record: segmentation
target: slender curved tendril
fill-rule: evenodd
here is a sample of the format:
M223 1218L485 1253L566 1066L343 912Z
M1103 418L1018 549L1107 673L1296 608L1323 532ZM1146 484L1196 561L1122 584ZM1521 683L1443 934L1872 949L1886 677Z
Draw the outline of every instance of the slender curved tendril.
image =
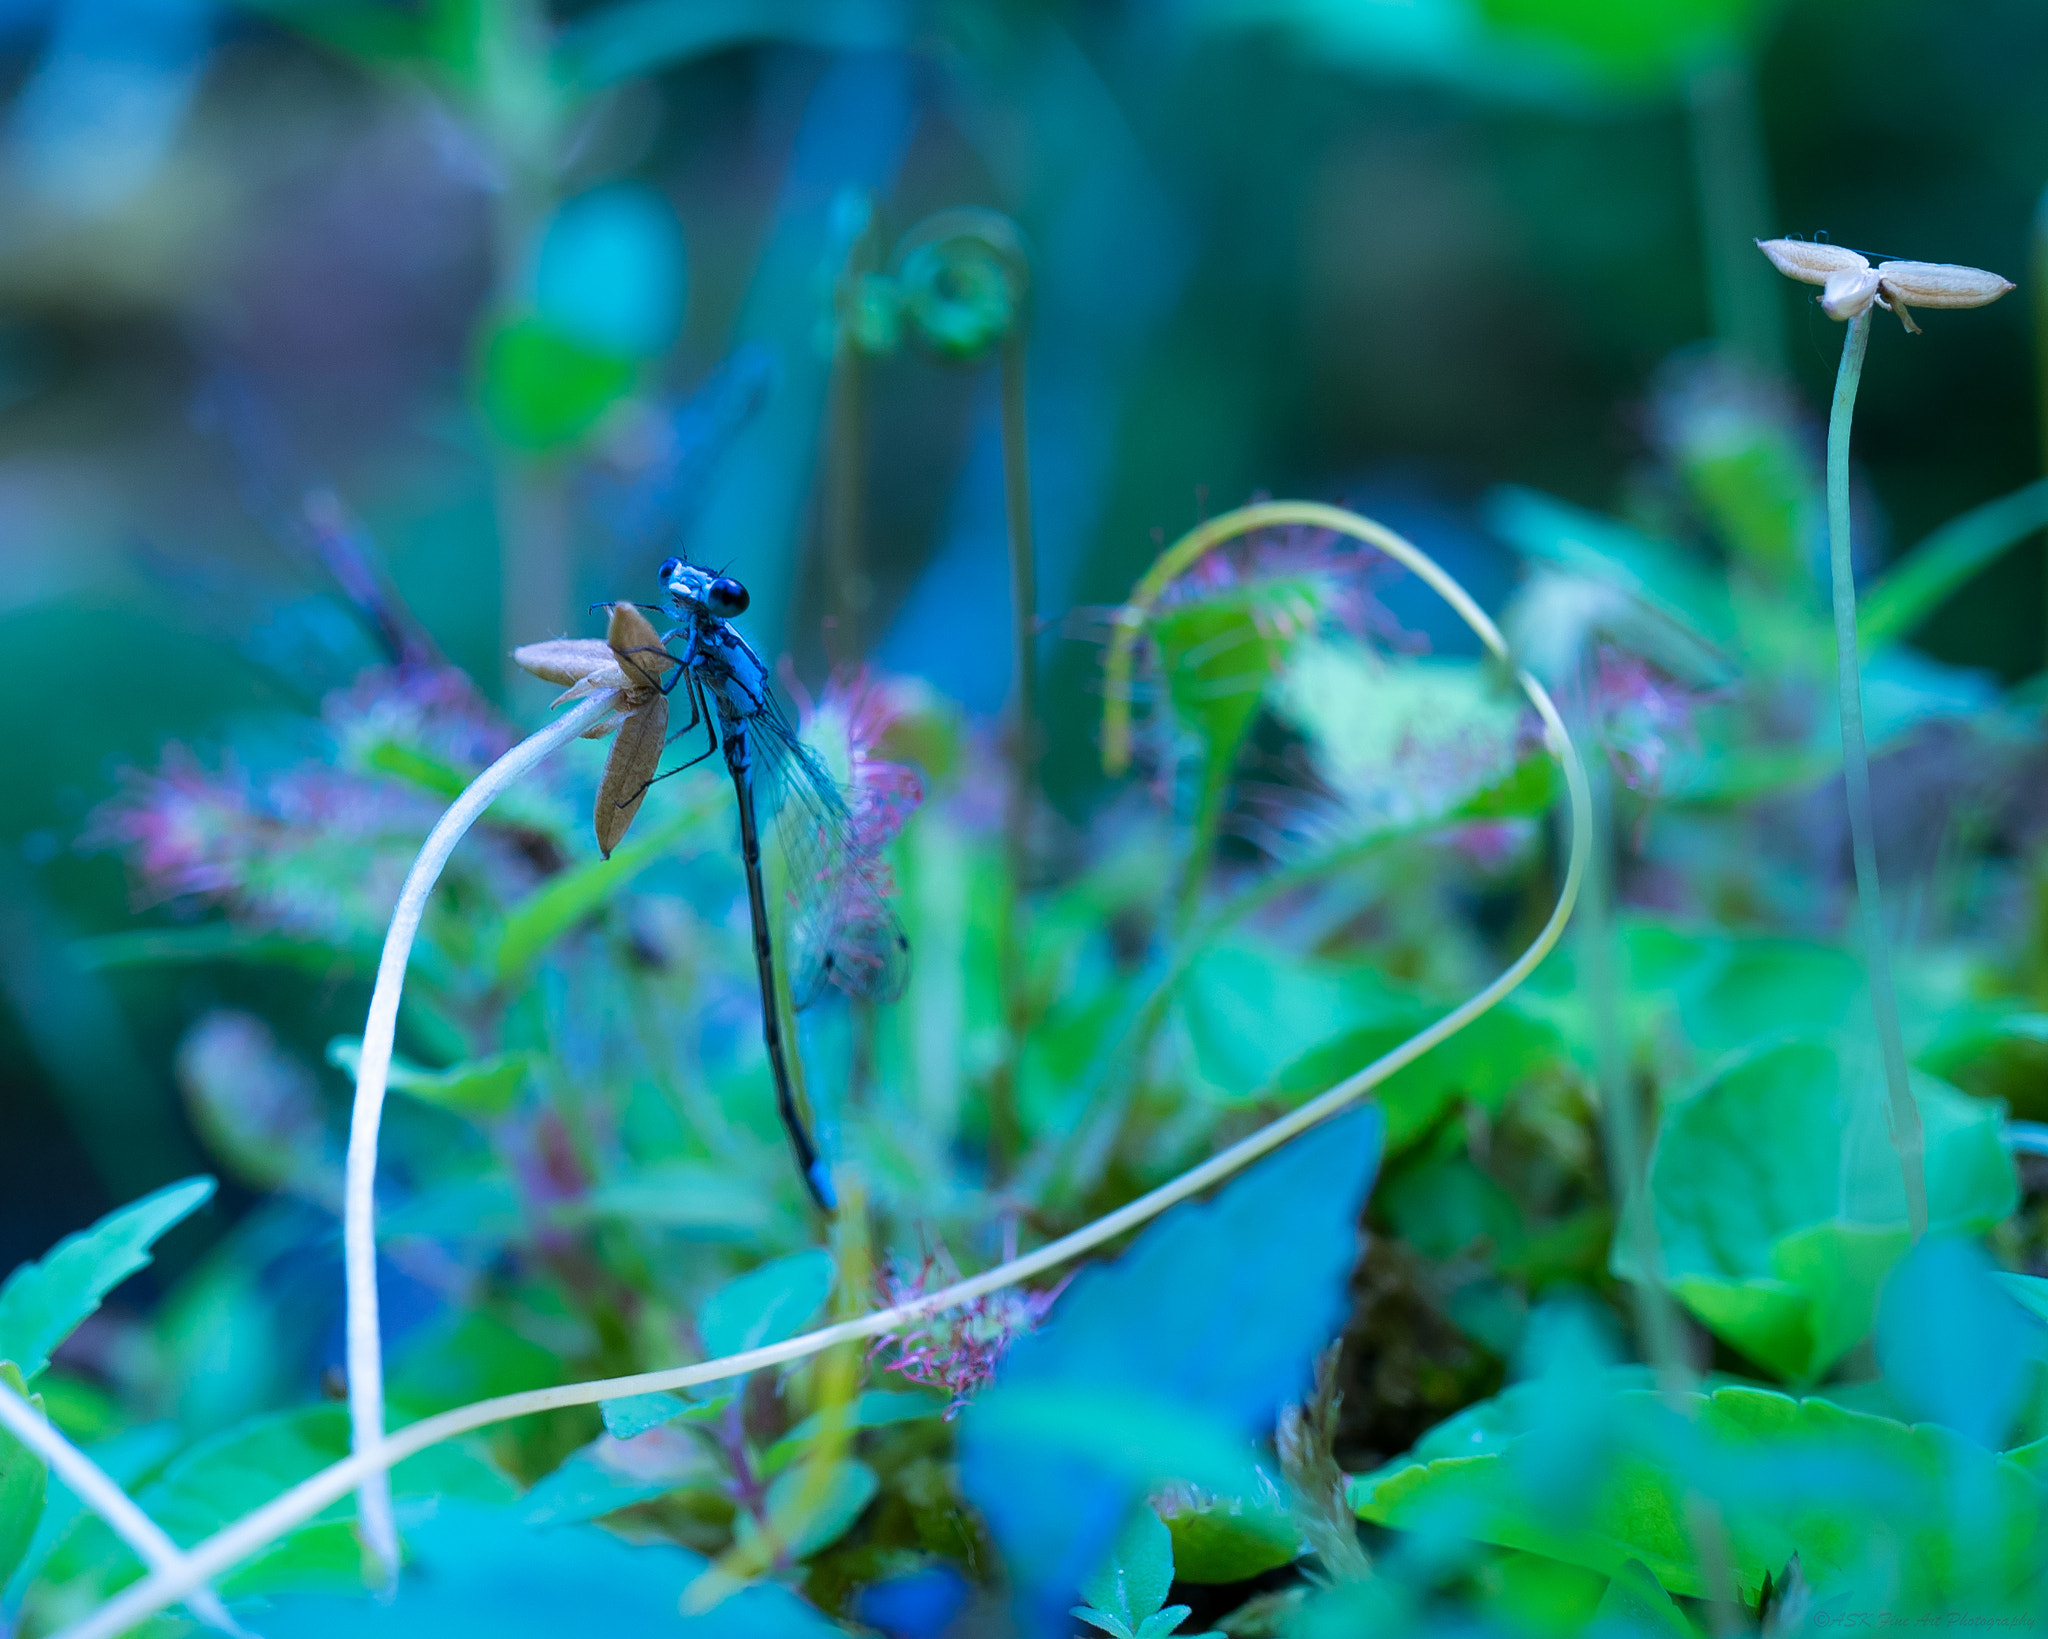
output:
M906 324L927 348L962 363L996 352L999 364L1005 507L1012 590L1011 774L1004 807L1005 858L1010 882L999 931L999 974L1006 1046L988 1089L990 1176L1001 1181L1021 1144L1015 1090L1030 1012L1018 909L1030 869L1030 829L1036 802L1038 756L1037 599L1026 419L1025 359L1031 268L1022 235L1009 217L982 207L940 211L910 229L894 253L894 277Z
M1515 678L1541 719L1547 748L1566 775L1570 840L1566 872L1553 910L1533 943L1493 981L1430 1025L1325 1092L1159 1187L1045 1246L918 1299L824 1327L777 1344L697 1364L495 1397L415 1422L359 1449L190 1549L180 1567L153 1573L58 1635L56 1639L110 1639L256 1552L397 1463L446 1440L519 1417L609 1399L709 1383L808 1357L838 1345L893 1333L920 1320L1045 1273L1113 1241L1177 1204L1203 1192L1342 1109L1486 1013L1526 980L1561 938L1585 877L1591 840L1591 796L1577 751L1551 697L1532 675L1518 671ZM1464 589L1419 549L1378 523L1341 509L1314 503L1265 503L1213 519L1169 552L1139 586L1148 608L1174 574L1208 549L1237 533L1278 523L1306 523L1337 530L1378 547L1418 573L1456 610L1498 660L1512 664L1505 638ZM1142 613L1126 627L1134 638Z
M122 1539L153 1572L175 1571L183 1565L183 1552L169 1535L107 1474L8 1385L0 1381L0 1427L41 1458L60 1480ZM215 1593L202 1583L195 1583L184 1597L193 1614L210 1625L230 1633L241 1632Z
M373 1452L384 1434L383 1384L375 1244L374 1195L380 1125L406 969L428 896L460 840L501 793L555 750L581 734L615 708L618 696L607 692L585 701L505 753L465 789L432 830L404 881L386 935L367 1016L356 1081L344 1183L344 1256L346 1299L346 1367L354 1452ZM397 1574L398 1542L386 1466L366 1469L357 1502L365 1543L387 1580Z

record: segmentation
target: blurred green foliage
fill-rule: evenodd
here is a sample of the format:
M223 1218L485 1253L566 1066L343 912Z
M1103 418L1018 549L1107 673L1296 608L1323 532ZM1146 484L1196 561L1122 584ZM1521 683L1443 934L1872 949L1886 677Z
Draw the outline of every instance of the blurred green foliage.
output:
M1436 0L1127 6L280 0L238 9L51 0L0 16L10 106L0 198L0 633L32 687L0 794L1 1374L188 1546L344 1456L338 1203L349 1072L396 883L439 809L546 709L502 657L515 642L595 629L583 601L633 596L678 546L746 579L749 631L842 776L915 767L925 795L888 855L916 969L903 1003L807 1012L798 1037L826 1151L862 1185L876 1271L824 1248L768 1102L733 821L715 774L661 784L609 862L587 832L597 759L574 745L491 810L436 891L406 989L378 1191L393 1422L503 1394L705 1359L933 1288L1080 1226L1335 1084L1459 1003L1527 944L1558 888L1560 783L1521 699L1412 582L1302 531L1234 542L1177 581L1143 629L1137 772L1107 783L1095 765L1100 620L1180 527L1255 490L1343 496L1416 537L1505 621L1593 763L1612 891L1518 995L1204 1206L1176 1208L1105 1268L919 1321L871 1353L500 1424L399 1464L400 1597L371 1601L348 1501L244 1560L218 1586L260 1633L1006 1634L1801 1633L1879 1612L2013 1623L2043 1615L2048 975L2038 329L2040 292L1875 340L1855 446L1865 674L1885 880L1935 1231L1911 1245L1849 917L1816 424L1838 331L1746 243L1788 230L1902 256L2035 270L2048 22L2023 0ZM994 352L1025 382L1046 668L1044 781L1022 882L1001 834L1008 632ZM0 1435L0 1630L55 1634L143 1570L20 1443ZM1603 1150L1600 1066L1649 1135L1641 1156ZM990 1155L998 1083L1016 1108L1015 1154Z

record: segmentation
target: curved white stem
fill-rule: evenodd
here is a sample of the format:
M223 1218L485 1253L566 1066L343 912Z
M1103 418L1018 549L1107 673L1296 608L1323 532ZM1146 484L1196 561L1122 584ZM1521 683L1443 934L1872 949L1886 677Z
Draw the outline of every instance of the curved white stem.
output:
M1491 984L1439 1020L1324 1094L1148 1194L1045 1247L920 1299L823 1328L774 1345L689 1366L502 1396L421 1420L312 1477L193 1548L182 1568L151 1576L59 1635L56 1639L111 1639L181 1596L186 1589L251 1555L316 1514L374 1474L442 1441L521 1416L614 1398L700 1385L808 1357L834 1345L878 1336L1024 1280L1085 1254L1221 1180L1358 1098L1494 1006L1527 978L1554 947L1568 921L1586 869L1591 842L1590 799L1583 767L1549 696L1531 676L1518 678L1543 719L1550 747L1566 773L1572 840L1566 877L1554 909L1536 941Z
M0 1424L23 1445L44 1459L49 1468L138 1555L154 1574L174 1574L185 1570L185 1553L108 1474L72 1443L8 1385L0 1381ZM183 1594L184 1602L203 1623L230 1633L242 1632L202 1577L191 1581Z
M395 1464L446 1439L523 1416L564 1407L718 1381L813 1355L835 1345L883 1335L1079 1258L1220 1181L1345 1107L1495 1006L1530 976L1562 936L1585 878L1593 839L1591 798L1585 771L1554 702L1532 674L1517 671L1515 678L1543 722L1547 747L1566 775L1570 830L1568 865L1553 911L1533 943L1490 984L1432 1024L1326 1092L1160 1187L1042 1248L914 1301L826 1327L770 1346L688 1366L501 1396L429 1417L384 1438L379 1413L370 1440L358 1433L355 1452L195 1546L180 1567L155 1573L61 1633L55 1639L113 1639L211 1576L259 1551L355 1488L367 1489ZM1270 523L1304 523L1337 529L1375 545L1415 571L1450 603L1498 660L1509 662L1509 647L1493 622L1454 579L1405 539L1367 519L1318 503L1268 503L1225 515L1198 530L1203 549L1232 533ZM382 1062L389 1063L389 1019Z
M428 896L459 841L503 791L552 752L589 728L616 707L617 695L608 692L585 701L493 762L452 804L429 835L403 883L386 936L367 1017L356 1079L344 1187L347 1382L354 1452L373 1456L384 1435L384 1410L375 1244L374 1194L380 1124L406 967ZM359 1524L365 1541L388 1581L397 1572L398 1546L386 1463L375 1463L363 1472L358 1501Z

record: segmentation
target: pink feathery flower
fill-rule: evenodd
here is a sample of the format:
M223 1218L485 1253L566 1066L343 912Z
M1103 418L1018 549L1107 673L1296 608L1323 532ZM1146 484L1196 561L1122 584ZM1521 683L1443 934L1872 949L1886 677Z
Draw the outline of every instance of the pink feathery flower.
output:
M953 1419L976 1391L989 1382L1013 1341L1039 1327L1064 1286L1065 1282L1043 1293L1009 1287L912 1323L902 1332L880 1338L870 1347L869 1358L913 1382L943 1391L952 1397L944 1417ZM958 1279L958 1271L929 1253L915 1269L898 1259L877 1274L882 1304L891 1307L918 1299Z
M922 779L912 767L880 757L878 751L897 724L908 715L908 706L897 683L865 666L835 672L816 702L803 701L806 738L826 751L828 763L835 765L834 774L842 779L848 802L856 849L873 857L894 838L925 796Z
M239 767L228 761L216 775L205 768L191 750L175 742L166 746L158 772L123 771L121 793L95 810L81 843L87 848L117 851L127 856L137 876L137 898L143 905L190 897L216 897L232 891L240 881L242 863L267 821L257 810L250 783Z

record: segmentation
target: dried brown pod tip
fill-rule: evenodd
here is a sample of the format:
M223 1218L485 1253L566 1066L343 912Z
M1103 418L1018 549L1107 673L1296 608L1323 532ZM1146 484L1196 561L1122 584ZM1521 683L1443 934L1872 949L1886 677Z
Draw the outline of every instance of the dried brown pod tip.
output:
M618 603L610 606L607 640L555 639L515 649L513 658L523 668L545 680L568 686L552 705L606 691L622 694L620 714L588 729L584 737L597 738L617 730L596 798L593 829L601 852L607 859L629 828L654 777L667 738L668 698L659 685L664 674L681 663L663 649L657 631L634 604Z
M1897 313L1908 332L1920 333L1909 307L1964 308L1986 305L2015 288L2012 282L1986 270L1959 265L1897 260L1882 262L1873 268L1865 256L1847 248L1822 242L1780 239L1756 242L1778 271L1796 280L1823 286L1822 307L1836 320L1852 319L1874 305Z

